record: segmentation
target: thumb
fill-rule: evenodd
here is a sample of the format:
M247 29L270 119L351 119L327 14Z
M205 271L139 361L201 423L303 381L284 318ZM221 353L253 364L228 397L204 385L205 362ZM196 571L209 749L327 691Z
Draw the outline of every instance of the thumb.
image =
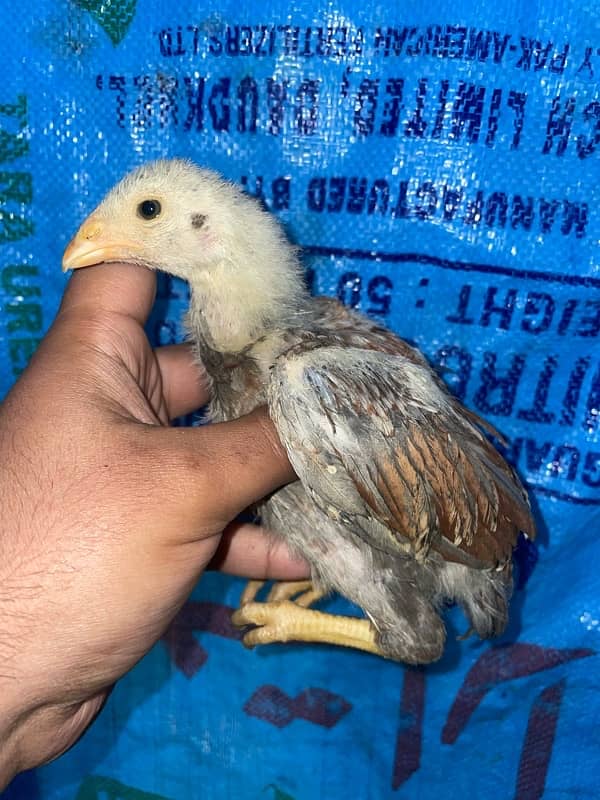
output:
M178 506L179 513L186 509L185 531L181 530L183 537L191 534L195 539L203 531L208 535L219 532L242 511L283 485L297 479L279 439L274 425L264 407L234 421L211 424L195 428L146 428L161 452L162 465L169 464L171 469L163 470L160 478L163 495L166 488L184 507ZM165 487L165 474L169 476L170 487Z
M74 312L100 312L120 314L134 319L143 326L151 310L155 299L156 284L156 274L143 266L126 263L103 263L75 271L71 277L63 298L59 314Z

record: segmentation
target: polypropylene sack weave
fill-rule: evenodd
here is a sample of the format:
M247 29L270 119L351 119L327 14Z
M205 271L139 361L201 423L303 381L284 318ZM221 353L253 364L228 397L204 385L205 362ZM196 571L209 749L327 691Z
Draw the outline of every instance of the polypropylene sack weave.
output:
M279 216L302 251L313 291L331 294L381 320L422 349L459 396L508 437L507 453L530 488L540 529L539 547L523 549L509 632L498 642L454 641L467 625L457 608L448 612L449 646L440 664L415 670L368 655L322 646L288 645L245 651L228 619L242 584L216 576L205 577L165 638L116 688L102 714L80 743L54 764L18 778L1 799L67 799L295 798L599 798L600 630L598 512L600 504L600 274L599 270L600 12L594 2L471 2L383 3L288 1L43 0L1 6L0 174L0 397L17 377L53 318L64 286L59 260L69 237L110 186L133 166L159 156L187 156L243 184ZM181 340L184 285L163 279L149 331L156 344ZM330 608L344 612L346 603L336 599Z

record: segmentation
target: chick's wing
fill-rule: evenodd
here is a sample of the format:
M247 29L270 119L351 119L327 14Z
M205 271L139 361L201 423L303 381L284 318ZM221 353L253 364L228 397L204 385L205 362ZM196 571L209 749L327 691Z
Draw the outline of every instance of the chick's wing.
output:
M318 349L297 347L280 357L274 367L269 387L270 413L297 475L314 501L327 515L348 527L372 546L387 552L407 551L421 560L433 549L446 559L478 568L500 567L510 559L519 531L534 532L528 501L516 475L478 429L476 416L465 410L444 390L430 368L401 356L362 349L324 346Z

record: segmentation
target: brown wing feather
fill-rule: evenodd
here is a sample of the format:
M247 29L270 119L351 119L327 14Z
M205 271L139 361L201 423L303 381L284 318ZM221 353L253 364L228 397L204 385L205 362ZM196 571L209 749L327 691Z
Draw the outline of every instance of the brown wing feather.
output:
M508 468L503 464L503 480L494 479L497 468L490 469L489 462L496 457L490 454L491 445L486 442L459 446L454 442L448 443L442 431L409 429L400 442L395 438L391 448L374 457L369 469L371 479L369 487L342 452L337 452L358 492L374 517L400 536L401 541L410 540L416 558L425 558L432 549L447 559L478 568L502 567L510 558L521 530L533 538L535 530L529 507L519 483L515 482Z
M454 400L420 354L394 335L331 303L326 306L325 323L336 328L295 344L277 366L271 392L271 411L298 475L327 513L353 519L361 536L372 539L372 546L409 548L417 558L424 559L432 549L447 559L478 568L501 568L510 558L520 530L533 537L535 530L526 495L515 473L480 430L489 426ZM389 531L383 539L368 521L373 519ZM328 477L332 464L342 465L342 476ZM362 503L365 513L357 513L350 491ZM289 375L285 373L290 364L296 364ZM274 394L273 384L281 388Z
M491 443L478 435L477 429L483 430L504 445L506 441L493 425L452 398L453 409L467 424L467 438L475 442L477 454L467 457L454 440L446 440L443 428L428 436L414 425L405 440L406 452L395 451L395 460L401 470L405 480L409 479L415 491L419 475L426 475L435 496L440 532L450 547L434 534L430 536L435 550L441 548L450 560L463 560L456 548L478 561L504 561L510 556L520 530L535 538L535 526L525 492L517 475ZM402 356L417 365L428 365L421 353L393 333L330 298L320 298L322 318L328 326L345 336L347 345ZM439 377L431 370L432 379L445 394L447 389ZM435 420L431 420L431 430L436 431ZM401 516L405 522L407 514L405 509ZM431 460L424 458L429 453Z

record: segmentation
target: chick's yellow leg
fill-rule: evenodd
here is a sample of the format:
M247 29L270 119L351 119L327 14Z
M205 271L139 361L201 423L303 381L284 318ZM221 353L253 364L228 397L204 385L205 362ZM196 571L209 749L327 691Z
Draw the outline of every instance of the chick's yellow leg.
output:
M376 641L376 630L368 620L329 614L301 607L296 603L285 600L280 602L260 603L252 602L243 606L232 615L233 624L240 627L248 625L257 626L244 635L243 642L245 646L251 648L257 645L277 642L298 641L326 643L358 649L384 656Z

